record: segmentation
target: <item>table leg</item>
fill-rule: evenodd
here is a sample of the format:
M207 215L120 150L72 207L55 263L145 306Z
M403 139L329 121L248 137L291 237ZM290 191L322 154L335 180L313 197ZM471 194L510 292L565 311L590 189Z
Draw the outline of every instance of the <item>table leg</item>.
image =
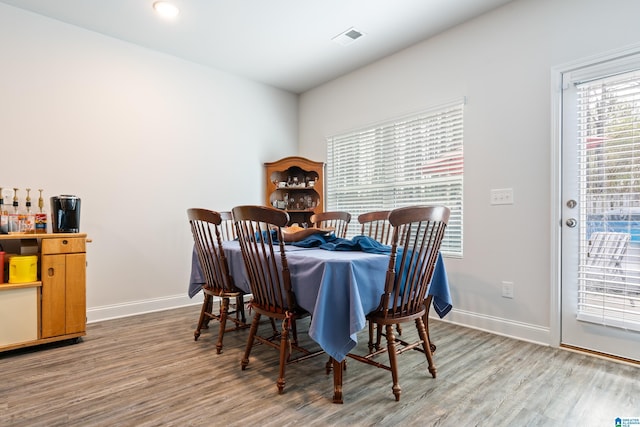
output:
M344 366L345 368L346 359L341 362L336 361L333 357L331 359L333 367L334 391L333 403L343 404L342 392L343 372Z

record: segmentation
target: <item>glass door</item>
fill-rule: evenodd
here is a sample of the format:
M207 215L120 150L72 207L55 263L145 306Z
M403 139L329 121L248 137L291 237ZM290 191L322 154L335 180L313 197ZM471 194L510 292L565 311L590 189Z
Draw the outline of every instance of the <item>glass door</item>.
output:
M562 122L562 265L561 344L640 361L640 56L629 57L572 71L563 75Z

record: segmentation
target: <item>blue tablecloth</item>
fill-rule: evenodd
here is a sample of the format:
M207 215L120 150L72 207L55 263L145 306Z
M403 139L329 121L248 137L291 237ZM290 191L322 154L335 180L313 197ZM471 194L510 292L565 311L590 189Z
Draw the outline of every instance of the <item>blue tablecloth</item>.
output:
M291 275L292 285L299 305L312 313L309 335L331 356L341 362L357 343L357 333L366 326L366 315L378 306L383 289L389 259L388 255L355 251L336 251L314 248L287 246L287 258ZM447 277L442 256L439 255L429 292L433 297L433 306L440 317L445 316L452 307ZM237 286L246 291L251 292L244 268L244 263L238 242L224 242L224 248L230 271ZM189 289L189 296L196 295L204 282L197 257L194 251Z

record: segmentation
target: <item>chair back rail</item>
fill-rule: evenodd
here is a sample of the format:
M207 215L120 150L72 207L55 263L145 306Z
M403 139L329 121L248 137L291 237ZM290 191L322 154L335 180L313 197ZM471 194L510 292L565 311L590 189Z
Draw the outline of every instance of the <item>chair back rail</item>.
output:
M388 209L383 211L377 211L364 213L358 216L358 221L361 225L361 234L370 237L383 244L390 245L392 237L392 230L388 218L390 212Z
M347 212L337 211L332 211L330 212L322 212L313 214L310 218L313 227L318 228L328 228L330 227L335 229L335 235L340 238L346 238L348 228L351 218L351 214Z

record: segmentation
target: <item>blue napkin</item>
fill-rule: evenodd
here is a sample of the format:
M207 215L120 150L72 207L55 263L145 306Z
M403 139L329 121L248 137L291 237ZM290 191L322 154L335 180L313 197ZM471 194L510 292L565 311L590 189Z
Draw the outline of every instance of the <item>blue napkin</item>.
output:
M383 244L374 239L367 236L354 236L353 240L360 248L363 252L381 254L391 254L391 246Z
M311 235L304 239L296 242L292 242L291 245L296 247L311 248L320 247L328 242L334 241L337 237L333 233L327 236L320 234L315 234Z
M391 246L381 244L381 243L370 237L361 235L356 236L352 239L346 239L338 238L334 234L332 239L326 239L325 243L318 245L319 248L332 251L360 251L369 253L384 254L390 254L391 250Z

